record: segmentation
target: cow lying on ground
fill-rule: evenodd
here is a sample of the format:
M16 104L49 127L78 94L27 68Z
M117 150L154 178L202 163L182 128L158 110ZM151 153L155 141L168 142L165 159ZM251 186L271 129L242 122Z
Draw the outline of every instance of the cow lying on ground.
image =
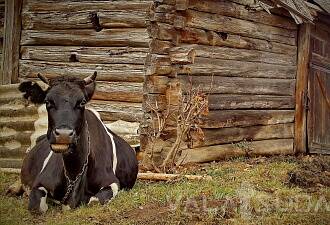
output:
M91 98L94 92L96 72L92 76L82 79L67 77L60 77L49 80L41 75L37 76L49 86L44 92L39 85L30 81L24 82L20 85L19 90L25 93L24 97L37 104L45 103L48 114L48 130L46 135L39 137L36 145L26 156L23 162L21 173L21 180L23 185L31 189L29 196L29 210L38 212L45 212L48 208L46 201L47 196L71 208L84 204L95 202L106 203L117 194L119 189L131 189L135 183L137 177L138 167L135 152L124 140L110 131L93 111L85 109L85 105Z

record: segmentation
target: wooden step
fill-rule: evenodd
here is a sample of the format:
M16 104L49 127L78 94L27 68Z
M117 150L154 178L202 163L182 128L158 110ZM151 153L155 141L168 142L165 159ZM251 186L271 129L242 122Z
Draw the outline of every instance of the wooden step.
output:
M0 158L0 168L21 168L23 160L22 158Z
M17 131L33 131L34 129L34 122L37 118L37 115L33 116L25 117L0 117L0 129L6 128L13 129Z
M7 132L6 133L7 129L3 129L1 130L0 131L0 145L5 145L5 143L13 141L16 141L22 144L25 144L30 145L30 138L33 132L34 131L29 131L17 132L13 130L12 131L14 132Z
M22 105L18 106L18 105L5 104L7 105L1 105L0 108L0 117L6 117L10 116L11 117L26 116L30 115L35 116L37 115L37 109L36 107L31 105L31 106L26 107Z
M0 146L0 158L3 159L9 158L13 158L17 159L17 158L21 159L25 157L26 151L29 147L28 145L24 145L18 148L12 149L5 148L7 147Z

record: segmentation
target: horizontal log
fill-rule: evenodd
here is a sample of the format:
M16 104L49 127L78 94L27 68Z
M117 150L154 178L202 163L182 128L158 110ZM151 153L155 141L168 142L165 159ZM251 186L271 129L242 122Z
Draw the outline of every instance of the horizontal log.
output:
M145 78L143 90L144 93L148 93L150 94L154 93L156 94L158 93L165 94L169 80L169 78L165 76L152 76L146 75Z
M152 39L149 44L149 50L151 54L167 54L172 47L174 46L172 42L167 41L163 41L156 39Z
M206 13L192 10L187 10L185 16L189 18L186 25L193 27L216 31L221 32L225 32L237 34L249 37L262 39L270 41L278 42L290 45L296 45L296 39L297 33L296 31L284 29L256 23L244 20L223 16L215 14Z
M295 96L284 96L262 95L239 95L217 94L212 94L208 96L209 108L210 110L229 109L295 109Z
M175 43L182 43L199 44L215 46L224 46L233 48L248 49L252 49L270 52L273 52L295 56L297 50L296 46L289 45L260 39L247 37L235 34L222 32L208 31L202 29L192 28L186 27L182 29L176 29L172 26L168 24L160 23L155 24L151 24L148 28L148 32L151 37L167 41L171 41Z
M294 110L221 110L217 111L210 111L207 116L204 116L201 120L200 127L205 128L215 128L236 127L244 127L258 125L267 125L287 123L292 123L294 120Z
M46 13L37 11L25 11L22 16L22 21L23 29L28 30L55 30L59 27L62 29L91 29L95 28L92 21L91 17L92 13L96 14L99 19L99 25L103 28L137 28L146 27L146 15L147 17L146 9L132 10L119 10L113 11L97 10L89 9L84 11L75 11L74 15L71 11L64 12L62 11L50 11ZM52 6L49 8L52 9Z
M111 121L122 120L132 122L140 122L142 117L142 105L141 103L137 103L119 102L110 101L93 100L87 104L92 107L100 113L102 120L107 121Z
M142 105L144 112L149 112L152 110L161 111L165 110L168 104L167 101L166 96L163 94L144 94L143 97L143 101Z
M273 140L254 141L246 145L247 149L239 145L231 144L202 147L193 149L189 149L182 151L179 163L183 164L188 163L198 163L214 161L226 159L233 157L246 156L261 156L284 155L293 154L293 139L277 139Z
M164 75L169 74L171 73L173 69L171 63L171 62L168 56L162 55L152 54L148 54L145 60L145 67L146 75Z
M115 81L138 82L144 82L144 65L122 64L112 64L108 65L102 64L72 63L52 62L48 62L25 60L20 60L19 67L19 73L21 78L35 78L39 72L40 73L48 77L55 77L61 75L67 75L79 77L83 78L92 74L96 71L98 72L98 80L109 81Z
M184 178L190 180L212 180L212 178L211 176L193 175L172 174L158 173L153 173L150 172L146 173L138 173L137 179L144 180L163 181L171 181L169 180Z
M280 124L263 126L237 127L226 128L212 129L203 129L204 135L204 140L198 140L199 134L192 132L192 138L198 141L193 142L193 148L197 147L215 145L231 143L242 141L253 141L271 139L284 139L293 138L294 132L294 123L288 123L284 124Z
M92 10L110 10L108 11L125 10L138 11L147 10L152 2L150 1L93 1L76 1L72 0L64 1L55 1L56 3L50 1L28 0L23 6L23 12L27 11L44 12L55 11L68 12L72 12Z
M81 30L77 29L73 30L22 30L21 39L21 45L49 45L72 46L97 46L108 47L121 46L128 47L126 46L135 47L148 47L148 43L149 39L146 28L131 28L119 29L113 28L115 29L104 29L98 32L92 29L87 29Z
M77 62L88 63L123 64L144 64L145 60L148 50L148 48L119 47L84 47L62 46L21 46L21 59L28 60L35 60L53 62Z
M221 94L247 94L266 95L289 96L293 96L295 89L295 79L279 79L257 78L228 77L216 76L192 76L182 75L179 76L184 92L187 92L191 84L195 87L206 93Z
M171 62L173 57L175 59L172 55L176 56L178 62L186 59L186 58L190 59L192 57L197 57L213 59L217 59L234 60L252 62L258 62L270 64L287 65L296 65L296 56L277 53L274 53L257 50L252 50L240 49L224 47L213 46L211 47L203 45L198 45L195 44L191 45L180 45L180 47L173 47L170 51ZM195 54L190 54L193 50ZM189 61L193 61L192 59Z
M131 102L142 102L143 85L142 83L126 82L97 82L96 89L95 93L94 91L93 99L98 100L114 101Z

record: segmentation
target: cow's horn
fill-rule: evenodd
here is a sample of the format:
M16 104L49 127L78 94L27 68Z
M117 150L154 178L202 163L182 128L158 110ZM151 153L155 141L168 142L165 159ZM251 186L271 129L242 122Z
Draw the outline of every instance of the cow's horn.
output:
M49 85L49 80L45 77L42 75L38 73L37 75L39 79L43 81L45 84Z
M84 79L85 85L87 85L95 81L97 74L96 70L94 73L94 74L85 78Z

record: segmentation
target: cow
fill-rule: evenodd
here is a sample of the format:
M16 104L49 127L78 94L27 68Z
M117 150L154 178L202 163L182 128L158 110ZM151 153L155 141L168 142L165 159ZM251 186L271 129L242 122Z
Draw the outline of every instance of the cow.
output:
M23 161L21 172L21 181L24 187L30 188L28 208L31 212L44 213L48 208L46 201L47 197L61 203L64 208L75 208L80 205L96 203L105 204L115 197L120 189L131 189L137 180L138 166L135 152L128 143L108 129L101 120L97 112L86 108L86 104L92 97L95 89L97 72L83 79L74 77L62 76L50 79L38 74L42 82L47 85L43 89L37 82L27 81L20 83L19 90L24 93L24 98L29 99L32 103L39 104L45 103L48 115L48 129L46 134L38 138L35 146L27 154Z

